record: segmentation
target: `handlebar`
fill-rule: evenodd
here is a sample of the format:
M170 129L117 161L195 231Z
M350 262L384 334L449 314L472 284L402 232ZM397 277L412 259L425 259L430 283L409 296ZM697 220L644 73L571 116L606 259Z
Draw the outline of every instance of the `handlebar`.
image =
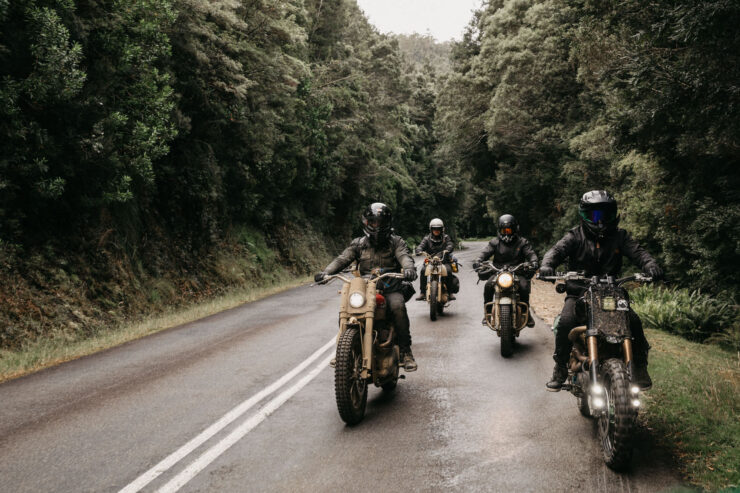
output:
M483 261L477 269L473 269L477 272L485 272L491 270L491 271L500 272L507 271L513 273L517 272L521 268L529 265L529 262L524 262L512 268L507 265L501 268L497 268L491 261Z
M604 284L611 284L613 283L619 286L625 283L633 281L646 283L654 281L653 278L641 273L637 273L633 275L618 279L614 279L613 276L605 276L601 277L597 276L587 277L581 272L567 272L565 273L558 273L553 276L542 276L538 274L537 279L553 282L558 281L587 281L593 284L603 283Z
M336 274L334 275L328 275L321 281L314 284L322 285L327 284L335 279L339 279L346 283L350 283L352 279L340 274ZM382 279L387 278L394 278L403 279L405 274L393 272L387 272L376 277L368 279L368 281L376 283Z

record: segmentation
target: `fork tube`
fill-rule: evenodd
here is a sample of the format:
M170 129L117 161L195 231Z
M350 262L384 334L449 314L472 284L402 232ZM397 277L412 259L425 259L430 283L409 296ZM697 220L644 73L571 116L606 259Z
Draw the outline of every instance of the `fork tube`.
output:
M623 346L624 356L625 365L629 366L630 363L633 359L632 343L630 339L626 338L625 338L623 342Z
M597 375L598 359L597 336L588 336L587 340L589 356L589 360L590 373L592 384L594 384L598 382Z
M363 353L363 361L361 375L362 378L368 378L371 365L373 338L373 319L369 317L365 321L365 331L363 335L363 345L362 349Z

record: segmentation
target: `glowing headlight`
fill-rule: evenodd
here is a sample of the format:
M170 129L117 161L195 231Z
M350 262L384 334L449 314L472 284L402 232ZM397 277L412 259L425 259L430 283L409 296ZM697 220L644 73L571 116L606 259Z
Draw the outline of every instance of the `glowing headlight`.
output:
M602 395L604 390L602 386L598 384L594 384L591 389L593 394L596 395Z
M592 399L592 404L594 408L601 408L603 407L605 403L603 398L597 397L596 397Z
M635 395L639 393L640 389L638 386L634 385L630 387L630 390L633 395Z
M365 303L365 298L363 294L358 292L355 292L350 295L349 302L351 307L354 308L358 308L362 307Z
M635 407L639 407L641 404L640 400L636 399L632 400L632 405Z
M498 283L501 288L508 288L512 286L513 282L513 277L511 274L507 273L502 273L498 278Z

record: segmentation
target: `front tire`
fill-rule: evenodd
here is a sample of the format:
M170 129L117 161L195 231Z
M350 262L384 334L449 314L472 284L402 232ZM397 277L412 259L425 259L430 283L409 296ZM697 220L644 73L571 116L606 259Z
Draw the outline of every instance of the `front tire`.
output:
M335 373L335 395L338 409L341 419L349 425L357 424L363 419L366 406L368 390L367 382L359 376L362 370L362 357L361 334L358 327L349 327L340 337L337 347Z
M637 409L632 405L629 390L629 379L627 370L622 361L612 358L603 363L602 370L606 401L604 413L599 417L598 424L604 458L606 465L615 470L623 470L628 466L632 458L634 429L636 425Z
M499 315L501 345L500 349L502 357L509 357L513 353L514 337L514 329L513 329L511 305L498 305Z
M438 302L437 298L438 290L438 281L433 279L430 283L430 294L429 301L430 313L430 317L432 321L436 321L438 313Z

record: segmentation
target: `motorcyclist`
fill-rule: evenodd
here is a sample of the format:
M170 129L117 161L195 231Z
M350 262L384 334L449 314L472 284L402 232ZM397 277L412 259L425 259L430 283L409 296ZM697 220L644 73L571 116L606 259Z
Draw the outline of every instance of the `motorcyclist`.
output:
M353 240L348 247L321 272L315 275L315 282L321 282L326 276L340 272L353 262L357 262L358 269L362 275L370 274L374 269L381 268L386 272L403 272L405 281L411 282L417 278L415 267L406 243L400 236L393 234L392 225L392 212L388 206L379 202L367 206L362 215L362 220L364 235ZM393 316L395 328L398 332L400 355L405 371L409 372L418 369L411 350L411 336L402 283L397 279L390 279L381 286L388 307Z
M540 276L551 276L560 264L567 260L569 271L584 271L585 276L619 276L622 266L622 257L625 256L644 272L655 279L662 278L663 272L655 260L623 229L618 228L617 202L606 190L593 190L584 194L579 203L580 225L572 229L545 254L540 271ZM586 290L582 283L566 282L566 299L557 326L554 359L556 363L551 380L546 385L549 391L559 391L568 374L567 367L572 344L568 338L570 330L585 323L585 315L578 300ZM629 312L630 328L633 338L633 355L635 366L634 380L645 391L653 385L647 370L648 345L639 316L631 308Z
M454 248L454 244L450 236L445 233L445 229L443 221L438 218L433 218L429 224L429 234L427 234L415 249L415 255L426 253L430 255L436 255L442 252L443 263L446 268L447 272L445 279L448 296L450 300L456 299L453 294L459 292L459 279L452 274L451 259L451 253ZM425 266L423 263L420 269L420 293L416 300L420 301L426 299L427 277L424 272Z
M473 264L473 269L479 269L480 263L491 258L494 266L501 269L504 265L517 265L525 262L529 264L527 269L520 271L522 275L518 275L520 300L529 305L531 286L530 280L538 266L538 257L529 242L519 234L520 226L514 215L505 214L499 217L497 225L497 236L491 239L478 258ZM484 306L493 301L495 276L491 276L487 281L484 287ZM535 323L533 317L528 317L527 327L533 327ZM486 325L486 316L484 316L482 324ZM490 306L486 311L486 315L490 313Z

